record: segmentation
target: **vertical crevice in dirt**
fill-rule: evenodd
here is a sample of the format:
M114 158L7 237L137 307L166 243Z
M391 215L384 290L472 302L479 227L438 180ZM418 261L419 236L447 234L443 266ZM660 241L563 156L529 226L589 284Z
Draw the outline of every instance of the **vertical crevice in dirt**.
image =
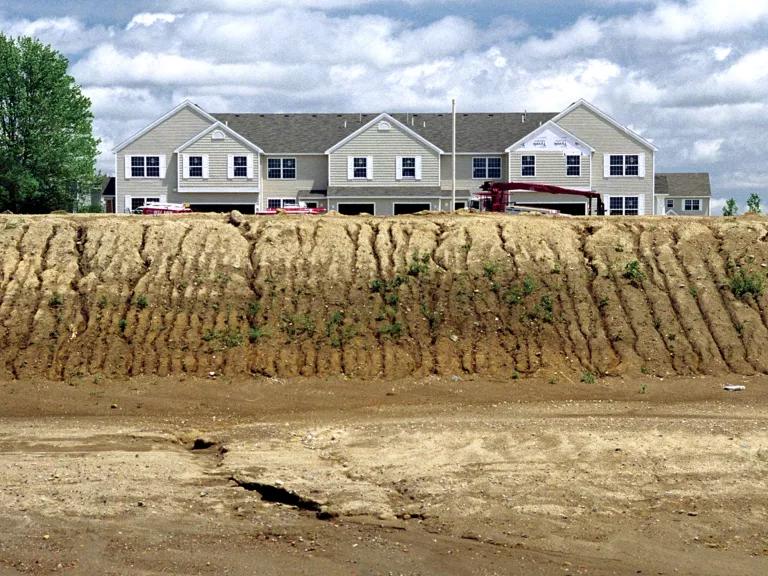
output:
M127 332L128 319L131 312L137 286L146 277L150 264L146 251L147 238L150 225L142 223L142 234L140 243L137 251L140 259L143 264L143 270L132 278L128 294L124 305L119 324L123 332ZM126 360L128 376L132 376L136 374L135 363L138 357L140 357L137 344L134 338L129 334L128 340L131 345L129 347L129 355ZM131 334L137 332L137 327L134 325L131 330ZM137 318L139 314L134 314Z
M762 319L762 315L746 303L741 312L738 308L743 304L734 298L726 298L723 289L726 277L725 264L722 258L724 239L717 229L710 225L705 227L712 236L716 243L717 250L707 258L702 258L703 265L707 271L713 292L717 294L721 306L728 316L735 341L740 342L743 353L743 358L756 372L765 373L768 369L760 352L765 349L766 333L760 334L760 344L751 346L747 338L748 334L744 327L749 321L740 317L750 313L757 315L760 328L765 329Z
M706 310L705 311L699 298L693 298L700 316L703 321L702 323L707 329L710 340L714 343L719 354L719 358L723 361L730 371L736 371L718 339L717 334L713 331L712 322ZM673 226L670 231L671 237L671 248L679 269L683 272L683 276L685 283L685 289L690 292L692 281L690 273L680 252L680 239L677 226Z
M600 302L596 294L594 282L595 278L599 275L598 267L594 261L590 252L587 248L587 244L589 237L593 235L595 231L594 227L590 225L578 227L579 241L579 249L582 258L587 267L587 272L585 281L587 294L591 304L590 309L595 310L598 319L596 323L601 330L602 334L601 340L605 340L610 347L611 354L620 364L623 360L622 356L611 339L606 317L601 309ZM593 357L593 365L596 361ZM605 366L604 370L609 366Z
M675 372L679 374L697 372L701 358L694 349L683 325L680 321L679 309L675 301L669 297L668 279L666 274L661 273L659 263L655 255L655 243L653 235L641 225L632 229L635 237L635 250L640 261L648 272L648 279L644 280L646 303L650 311L653 321L653 327L664 346ZM674 344L677 340L677 335L684 337L683 347L688 349L681 354L675 348ZM648 244L648 249L643 248ZM671 309L671 318L669 313Z

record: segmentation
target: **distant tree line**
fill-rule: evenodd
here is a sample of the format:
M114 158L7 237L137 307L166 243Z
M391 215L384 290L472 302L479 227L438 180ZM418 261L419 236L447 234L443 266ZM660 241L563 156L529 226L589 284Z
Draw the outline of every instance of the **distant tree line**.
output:
M90 102L67 71L69 61L50 46L28 37L10 38L0 33L0 211L10 210L15 213L44 213L59 209L74 210L83 197L89 196L97 181L95 169L98 142L93 135Z

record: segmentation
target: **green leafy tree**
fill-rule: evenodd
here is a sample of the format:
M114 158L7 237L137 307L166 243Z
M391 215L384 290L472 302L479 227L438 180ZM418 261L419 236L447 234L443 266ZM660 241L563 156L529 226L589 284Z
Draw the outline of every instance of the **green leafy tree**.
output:
M736 216L738 213L738 206L735 199L731 198L726 201L725 205L722 210L723 216Z
M751 193L747 200L747 204L748 212L755 214L760 214L761 212L760 204L761 202L759 195L755 193Z
M83 191L92 189L95 176L94 170L98 141L93 137L90 101L83 94L73 78L67 74L68 61L51 47L29 37L10 38L0 33L0 210L10 210L14 212L40 213L60 209L71 209Z

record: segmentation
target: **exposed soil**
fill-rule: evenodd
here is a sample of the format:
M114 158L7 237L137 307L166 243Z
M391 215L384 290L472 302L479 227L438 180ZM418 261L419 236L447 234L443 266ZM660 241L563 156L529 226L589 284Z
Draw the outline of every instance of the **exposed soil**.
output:
M0 377L62 379L85 374L120 376L224 373L229 375L304 376L344 375L363 378L466 374L496 375L569 373L686 375L768 373L768 302L765 295L736 298L728 285L739 269L764 277L768 263L768 223L763 219L560 219L469 214L453 216L426 215L391 218L308 217L246 218L236 227L224 217L0 217Z
M232 224L226 217L0 216L0 574L264 574L385 575L628 574L761 575L768 574L768 299L765 293L734 295L735 277L763 283L768 265L768 222L762 218L716 219L618 218L566 219L460 214L388 218L310 217L247 218ZM724 383L745 384L742 392L724 392Z
M723 392L722 379L710 377L660 379L648 376L637 380L601 379L595 385L569 381L430 378L392 381L162 378L137 378L127 382L80 378L69 382L11 381L0 386L0 574L212 574L442 575L451 574L614 574L765 575L768 566L768 377L728 378L747 387L743 392Z

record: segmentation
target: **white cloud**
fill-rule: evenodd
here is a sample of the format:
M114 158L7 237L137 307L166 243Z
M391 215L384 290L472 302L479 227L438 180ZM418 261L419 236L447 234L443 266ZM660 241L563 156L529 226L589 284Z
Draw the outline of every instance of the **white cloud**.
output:
M690 156L693 161L698 162L713 162L719 160L721 153L721 149L724 139L720 138L715 138L717 139L698 140L694 142Z
M173 23L179 16L175 14L167 13L139 13L134 16L126 27L126 30L130 30L133 28L141 26L149 27L157 23Z
M716 61L721 62L727 59L733 52L733 46L714 46L711 50L714 57Z
M619 19L615 21L616 30L622 35L651 40L670 41L691 39L706 34L720 36L755 26L768 20L768 0L695 0L683 3L666 1L661 2L652 10L639 13L628 19Z

